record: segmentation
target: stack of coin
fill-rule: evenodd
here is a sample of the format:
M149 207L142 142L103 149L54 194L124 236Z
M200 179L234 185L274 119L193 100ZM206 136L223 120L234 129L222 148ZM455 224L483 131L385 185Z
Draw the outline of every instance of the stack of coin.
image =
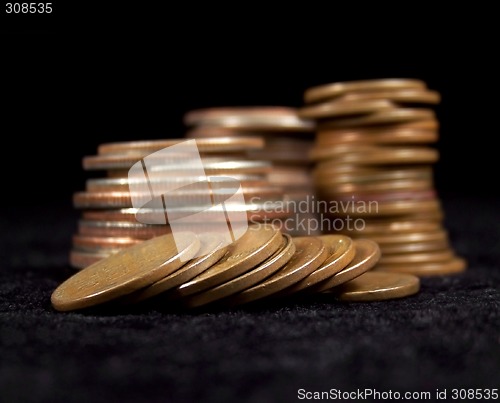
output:
M168 303L174 306L193 308L214 304L221 306L234 306L268 298L283 298L302 293L332 293L341 299L352 301L369 301L403 297L417 293L420 285L418 277L396 273L369 273L380 258L380 249L376 242L366 239L354 240L344 235L330 235L293 238L272 225L264 224L252 224L241 237L227 246L221 245L221 239L214 232L197 235L191 232L176 233L176 238L171 234L160 236L123 250L91 265L69 278L53 292L51 300L54 308L60 311L78 310L113 301L122 305L136 303L162 294L162 304Z
M285 200L287 201L286 210L291 214L282 225L283 230L294 236L314 235L320 232L311 230L312 226L307 224L316 218L309 207L313 190L310 174L310 161L308 157L308 153L312 146L314 137L314 124L311 120L299 118L296 109L288 107L244 107L212 108L196 110L187 113L184 118L184 122L189 128L186 136L190 138L201 138L217 136L230 138L243 136L256 135L263 136L265 140L265 148L254 150L250 153L254 158L272 163L273 168L269 175L269 181L275 185L283 188Z
M105 172L104 177L88 179L85 191L75 193L73 201L76 208L83 210L77 233L73 239L73 248L70 255L70 264L76 268L83 268L109 255L148 239L172 232L167 218L162 224L150 224L140 218L159 213L165 218L165 211L159 212L153 208L134 208L129 188L131 181L128 175L131 167L145 157L151 158L156 152L181 143L185 143L188 139L172 139L101 144L96 155L84 157L83 166L85 170ZM223 176L237 180L241 186L246 202L233 203L224 207L231 213L241 213L250 222L262 222L269 219L284 219L290 214L283 209L283 189L269 181L271 166L269 161L256 159L251 153L264 148L264 140L260 137L239 136L233 137L203 138L196 141L206 177L200 177L193 173L191 179L189 172L181 173L189 176L180 178L178 171L173 172L169 161L159 161L154 167L155 171L148 170L150 185L154 186L155 175L157 172L159 180L175 183L180 180L184 183L198 183L207 177L212 179ZM193 206L186 205L178 208L177 213L186 215L194 214ZM197 190L193 188L185 191L184 197L197 196ZM207 223L194 223L198 225L207 225ZM184 167L189 171L190 167Z
M299 116L317 121L317 130L315 143L310 155L315 163L313 175L317 196L325 205L324 212L330 219L322 229L327 232L340 232L355 237L369 237L379 243L383 254L376 270L422 275L442 275L460 272L465 269L465 261L454 254L450 246L448 235L443 225L443 212L433 184L433 165L438 159L438 151L431 145L438 140L438 122L431 106L440 102L440 94L427 88L425 82L412 79L383 79L377 80L342 82L314 87L305 92L305 106L299 110Z

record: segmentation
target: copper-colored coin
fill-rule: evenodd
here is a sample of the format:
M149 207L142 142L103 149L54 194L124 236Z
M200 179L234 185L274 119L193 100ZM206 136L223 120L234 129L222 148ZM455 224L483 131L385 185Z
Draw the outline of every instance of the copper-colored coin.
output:
M409 263L435 263L439 262L448 261L454 257L453 252L449 249L444 249L444 250L422 253L409 253L386 255L383 254L378 264L385 265L394 265L392 264L403 265Z
M124 192L118 192L110 191L108 192L76 192L73 197L73 203L75 208L123 208L132 207L131 195L128 191ZM279 200L284 192L280 188L271 186L253 187L241 187L245 198L250 199L256 197L260 197L265 200ZM184 191L176 190L168 194L169 199L188 200L192 200L196 202L204 199L209 191L208 188L204 189L201 187L195 190ZM144 196L149 196L149 192L145 192ZM141 194L135 194L138 196Z
M379 91L369 91L350 92L345 95L338 98L339 102L343 101L347 102L349 101L354 102L374 100L387 100L398 103L425 104L437 104L440 102L441 98L439 93L435 91L424 89L399 89L401 90Z
M87 267L99 261L108 257L112 254L116 253L122 249L109 249L105 251L96 252L92 252L83 250L74 249L70 251L69 260L70 265L74 268L78 269L82 269Z
M318 160L330 159L330 165L341 164L377 165L381 164L385 165L394 164L402 165L413 164L434 163L439 159L439 155L438 151L432 148L422 147L383 147L369 146L357 147L352 146L350 150L343 153L338 152L338 147L325 148L320 150L316 149L311 152L311 159Z
M424 191L433 189L433 182L429 179L424 180L416 179L405 179L401 180L393 180L379 181L368 183L344 183L333 186L328 186L318 191L323 195L331 195L336 196L349 195L355 195L356 199L371 200L394 200L424 198L428 199L435 197L435 191L427 192Z
M359 217L404 216L418 212L419 214L428 213L437 217L441 217L442 214L440 202L437 200L399 200L401 201L381 202L374 201L366 203L366 201L347 203L335 209L336 214L341 215L349 215Z
M306 277L284 290L280 295L289 295L319 283L329 278L344 269L354 259L356 252L354 242L350 237L339 235L324 235L319 237L329 249L329 255L322 265Z
M307 90L304 95L305 101L307 104L329 98L332 98L352 92L358 91L369 92L369 91L376 92L392 90L415 89L425 89L427 85L423 81L412 79L377 79L373 80L367 80L340 82L313 87Z
M234 129L236 128L245 130L310 131L314 130L314 122L307 120L298 117L296 109L284 107L234 107L230 108L213 108L197 110L189 112L184 116L184 121L187 126L215 126Z
M356 252L354 259L341 271L324 281L310 288L311 291L318 292L323 292L353 279L359 276L374 267L380 258L381 254L380 249L377 243L368 239L358 239L354 241Z
M389 245L402 243L425 242L429 242L444 241L448 240L447 232L441 229L436 231L428 232L417 232L398 234L371 234L369 238L376 242L380 245Z
M296 251L287 264L270 277L258 284L240 293L230 297L226 300L229 305L243 304L275 294L296 283L306 277L323 264L329 254L329 249L319 237L298 237L293 239L296 246Z
M281 245L282 239L282 234L278 229L270 225L262 225L250 225L247 232L239 239L228 247L228 252L219 262L188 282L182 285L173 291L173 296L183 297L197 293L219 285L225 282L229 281L261 263L275 253Z
M130 181L126 178L100 178L96 179L89 179L86 183L86 192L116 192L125 193L129 192ZM245 179L245 175L238 175L240 178L233 176L230 178L238 180L242 187L243 188L259 188L268 186L268 183L265 177L256 175L253 177L249 174ZM165 182L174 184L176 183L185 184L188 182L188 178L182 177L176 181L174 177L166 180L160 179L156 182L165 186ZM192 182L205 181L207 176L203 177L196 177L192 178ZM154 180L149 182L154 185Z
M367 302L374 301L379 301L404 297L416 294L420 288L420 281L418 277L412 275L395 273L384 273L370 271L332 290L340 300L347 301Z
M364 144L387 145L409 144L432 143L436 142L439 137L436 131L416 129L401 129L393 130L389 129L384 131L371 133L365 133L362 131L347 131L337 134L332 134L328 131L321 131L317 133L316 142L316 147L321 148L326 146L330 147L337 146L341 144Z
M66 311L85 308L103 303L145 287L153 283L175 271L196 254L200 246L200 240L192 233L176 234L176 239L171 235L162 236L125 249L82 270L63 282L52 294L51 301L54 308L60 311Z
M328 128L328 129L319 127L316 133L321 133L325 136L329 137L348 135L352 133L356 133L360 135L381 135L386 133L409 130L430 131L437 132L439 128L439 122L435 119L429 119L427 120L423 120L395 123L389 123L384 125L349 127Z
M200 249L197 254L201 257L193 259L174 272L147 287L124 297L124 302L129 303L138 302L155 296L179 286L189 281L221 260L227 252L227 247L221 247L223 240L216 234L203 234L199 236L201 244Z
M78 226L79 235L90 237L114 237L125 238L130 237L142 240L171 233L171 228L167 225L151 225L135 222L122 222L116 221L106 222L96 221L80 220Z
M253 269L230 281L205 291L186 298L183 302L185 306L194 307L201 306L224 298L249 288L262 281L284 266L292 257L296 250L295 244L289 235L283 233L283 242L279 249L270 257Z
M98 250L117 249L121 249L137 244L143 241L140 239L129 237L94 237L79 235L73 235L73 246L81 250Z
M396 109L389 109L380 111L369 115L346 119L340 119L325 121L319 126L319 130L323 130L325 128L342 127L365 126L387 124L405 122L409 121L430 120L436 119L434 111L427 109L398 108Z
M441 223L434 221L404 221L392 220L388 222L380 222L366 221L363 226L356 228L353 227L345 231L347 235L369 237L373 234L393 234L435 231L441 229L442 227Z
M341 184L355 184L374 183L382 181L407 180L433 180L433 173L431 167L412 167L410 168L405 168L383 169L366 173L367 172L361 172L341 173L333 175L329 173L327 174L321 174L321 171L316 171L314 183L319 187L334 186Z
M237 138L231 137L224 137L197 139L196 144L199 151L203 153L237 152L241 151L245 151L249 149L258 149L264 147L264 138L257 136L245 137L241 136ZM119 154L135 152L144 155L187 141L185 139L171 139L167 140L152 140L125 142L106 143L98 146L98 154Z
M439 241L417 242L409 243L389 244L381 246L383 256L387 256L395 254L401 254L424 253L438 251L448 248L449 244L448 240L443 240Z
M422 277L425 276L438 276L461 273L465 270L466 266L465 260L457 257L455 257L447 261L430 263L406 263L398 265L396 264L392 265L383 264L377 265L376 270L378 271L402 273L411 274Z
M350 102L339 101L335 100L336 101L331 101L304 107L298 111L299 116L306 118L311 118L316 119L336 117L356 115L376 112L384 109L393 108L394 104L385 100L374 100Z

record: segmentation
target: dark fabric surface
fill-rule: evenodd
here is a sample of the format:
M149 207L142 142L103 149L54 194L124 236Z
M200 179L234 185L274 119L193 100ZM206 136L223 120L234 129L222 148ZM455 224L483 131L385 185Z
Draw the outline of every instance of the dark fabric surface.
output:
M0 322L0 401L151 402L225 401L252 402L295 401L298 389L327 391L333 388L343 391L372 388L382 391L431 391L455 387L500 388L500 303L499 280L500 238L498 198L445 197L443 201L446 213L446 225L457 253L468 260L469 268L463 275L425 279L420 294L406 299L372 303L340 303L325 299L306 300L271 306L256 306L229 311L193 313L170 313L163 307L147 307L129 312L94 311L87 313L57 313L50 307L50 293L73 272L66 263L71 236L76 227L77 215L69 209L8 210L1 219Z

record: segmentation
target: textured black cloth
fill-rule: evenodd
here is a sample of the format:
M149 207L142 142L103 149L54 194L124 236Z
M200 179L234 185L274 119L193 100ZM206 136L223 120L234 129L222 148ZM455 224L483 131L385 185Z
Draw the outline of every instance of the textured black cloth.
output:
M260 305L228 311L189 313L170 313L165 307L148 306L128 312L94 310L90 312L58 313L51 308L50 295L57 285L73 272L66 262L78 215L70 210L8 210L2 218L0 288L0 402L42 401L109 402L190 402L272 402L297 400L297 390L320 391L375 388L379 391L428 391L434 393L437 388L500 388L500 293L498 287L500 276L500 239L498 199L446 197L443 201L446 213L446 225L457 253L468 260L469 268L463 275L424 279L420 294L405 299L373 303L340 303L324 298L264 306Z

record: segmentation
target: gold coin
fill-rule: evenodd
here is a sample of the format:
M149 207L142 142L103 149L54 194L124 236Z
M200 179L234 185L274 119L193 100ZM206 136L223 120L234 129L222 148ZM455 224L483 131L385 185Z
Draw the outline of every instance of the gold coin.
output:
M310 131L314 130L315 126L314 122L300 118L297 114L297 110L293 108L281 107L243 107L221 108L211 108L191 111L184 115L184 123L188 126L214 126L226 128L247 130L294 131Z
M358 239L354 241L356 252L353 260L341 271L329 278L309 289L314 292L321 292L329 290L337 286L353 279L373 268L377 263L381 255L380 249L377 243L368 239Z
M432 242L447 241L448 239L447 232L441 228L440 230L429 232L417 232L397 234L384 234L378 235L372 233L369 238L376 242L380 245L406 243L421 242Z
M95 237L83 236L77 234L73 236L73 246L82 250L87 248L88 250L97 249L107 250L108 249L121 249L137 244L143 241L140 239L129 237Z
M371 172L362 172L340 173L333 176L330 172L326 175L321 175L321 171L316 171L314 182L317 187L335 186L341 184L347 184L351 183L355 184L376 183L383 181L406 180L433 180L433 173L431 167L412 167L410 168L405 168L383 169Z
M196 143L198 150L202 153L238 152L252 149L264 148L264 139L259 136L240 136L237 138L227 136L214 138L197 139ZM98 148L98 154L113 154L136 153L140 155L144 155L187 141L186 139L170 139L168 140L152 140L125 142L118 142L101 144Z
M331 147L337 146L343 144L363 144L386 145L412 144L429 143L434 143L438 140L439 136L436 131L416 129L388 129L384 131L371 133L363 133L363 131L347 131L343 133L336 134L332 134L328 131L318 131L315 146L316 148Z
M197 293L219 285L241 275L262 262L275 253L280 246L282 241L282 234L278 229L270 225L250 225L247 232L239 239L230 245L226 254L219 262L188 282L173 290L173 297L183 297Z
M308 89L304 94L305 102L310 103L316 102L324 99L337 97L352 92L361 91L368 92L409 89L425 89L426 85L424 81L412 79L375 79L373 80L365 80L340 82L313 87Z
M396 108L394 109L388 109L373 113L369 115L346 119L340 119L324 121L318 126L320 131L326 128L348 127L357 126L364 126L388 124L412 121L429 120L435 120L435 112L429 109Z
M149 286L124 297L122 302L129 303L135 303L155 296L179 286L189 281L221 260L227 252L228 247L222 247L223 239L216 234L203 234L199 236L201 244L198 254L200 256L188 262L179 269Z
M283 233L283 242L279 249L269 258L251 270L234 279L215 287L189 297L182 301L185 306L192 307L198 307L221 299L237 293L241 291L249 288L270 276L285 265L292 257L295 253L296 247L290 236Z
M326 259L329 253L329 249L319 237L298 237L292 239L296 247L296 252L288 262L283 267L270 277L258 284L240 293L230 297L226 300L227 304L232 305L242 304L257 300L277 293L294 284L306 277L319 267Z
M401 273L412 274L420 277L429 276L440 276L460 273L464 271L466 267L466 263L464 259L455 257L447 261L427 263L406 263L398 265L389 265L385 264L377 265L376 269L377 271Z
M435 193L433 189L433 182L429 179L424 180L416 179L404 179L402 180L390 180L367 183L344 183L333 186L327 186L318 190L321 195L335 197L339 200L345 198L345 195L351 196L354 195L357 200L385 200L420 199L430 199L435 197Z
M420 281L418 277L411 275L395 273L389 273L375 272L371 271L363 274L356 278L335 288L334 291L338 299L345 301L367 302L374 301L379 301L404 297L416 294L420 288Z
M347 101L347 102L340 101L334 100L336 101L331 101L304 107L299 110L298 113L302 118L307 118L318 119L336 117L355 115L377 112L384 109L393 108L394 104L385 100L374 100L354 102Z
M424 89L399 89L401 90L379 91L369 91L350 92L338 98L338 102L355 102L375 100L386 100L398 103L425 104L437 104L440 102L441 98L439 93L435 91Z
M344 269L353 260L356 253L354 242L350 237L339 235L324 235L319 237L329 249L329 255L323 264L305 278L285 289L280 295L289 295L319 283L329 278Z
M96 221L80 220L78 226L78 233L83 236L90 237L108 237L131 238L142 240L144 240L163 235L170 234L172 229L167 225L152 225L135 222L110 222Z
M314 160L321 160L330 159L329 164L323 167L326 168L331 167L333 171L336 164L377 165L383 165L396 164L400 165L432 163L438 161L439 157L438 151L432 148L424 147L392 147L360 146L357 151L355 146L351 146L351 150L342 153L338 152L338 148L325 148L321 150L313 150L311 157Z
M387 256L395 254L397 255L402 254L423 253L437 251L445 249L449 247L449 243L448 240L442 240L440 241L416 242L408 243L392 244L382 245L381 248L383 256Z
M144 242L121 251L83 269L58 286L51 296L52 305L56 310L65 311L80 309L103 303L145 287L153 283L175 271L196 254L200 246L200 240L192 233L176 234L176 239L171 235L166 235Z
M379 264L384 265L391 265L395 264L399 265L409 263L435 263L439 262L448 261L454 257L453 252L449 249L445 249L437 251L420 253L408 253L388 255L383 254L380 260L379 259Z

